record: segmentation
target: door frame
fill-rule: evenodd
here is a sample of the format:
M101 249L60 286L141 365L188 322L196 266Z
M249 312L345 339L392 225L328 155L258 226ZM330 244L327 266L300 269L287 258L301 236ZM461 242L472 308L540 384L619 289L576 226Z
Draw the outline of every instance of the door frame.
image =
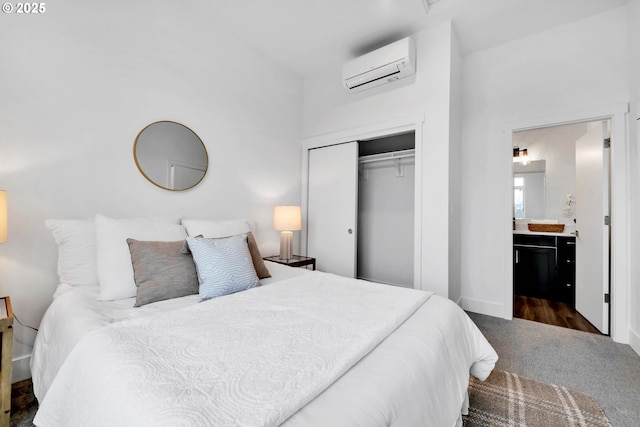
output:
M505 259L512 259L513 237L512 228L506 225L512 223L513 188L513 143L512 138L514 132L559 125L611 119L610 177L611 197L610 213L611 217L610 246L610 330L611 337L615 342L629 343L629 328L628 319L629 313L630 241L630 207L629 198L630 163L629 146L627 140L627 118L629 110L628 103L610 106L556 114L526 119L505 124L503 128L504 144L504 162L510 164L505 170L508 174L504 178L506 200L510 204L503 209L504 218L503 247ZM513 319L513 263L506 263L505 273L504 318Z
M422 141L422 126L425 120L425 114L416 114L386 121L379 122L307 138L302 141L302 177L301 200L302 220L301 249L302 255L307 255L307 242L308 190L309 156L309 150L334 145L361 140L378 138L415 131L415 166L414 209L414 288L421 289L422 266L422 159L423 152Z

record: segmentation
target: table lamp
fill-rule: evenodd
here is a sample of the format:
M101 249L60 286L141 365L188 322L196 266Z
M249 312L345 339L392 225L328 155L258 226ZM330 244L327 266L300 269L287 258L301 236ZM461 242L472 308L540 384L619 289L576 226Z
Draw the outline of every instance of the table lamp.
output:
M274 209L274 229L281 231L280 244L280 250L279 259L288 260L293 257L293 231L297 230L301 230L301 206L276 206Z

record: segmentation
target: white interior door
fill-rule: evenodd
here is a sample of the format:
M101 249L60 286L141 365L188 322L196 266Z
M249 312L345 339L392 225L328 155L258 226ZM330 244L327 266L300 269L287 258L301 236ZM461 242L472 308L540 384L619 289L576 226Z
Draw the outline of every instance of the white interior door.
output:
M307 223L307 254L316 258L317 269L323 271L354 278L356 274L356 254L357 192L358 142L350 142L341 144L309 150L309 165Z
M167 162L167 188L180 190L192 187L200 181L206 172L207 166L193 163L170 159Z
M608 150L604 150L604 138L607 137L608 130L605 122L589 123L589 131L576 142L576 289L576 310L603 333L609 334L609 304L604 302L604 295L609 293L609 227L604 224L604 217L609 214L609 197Z

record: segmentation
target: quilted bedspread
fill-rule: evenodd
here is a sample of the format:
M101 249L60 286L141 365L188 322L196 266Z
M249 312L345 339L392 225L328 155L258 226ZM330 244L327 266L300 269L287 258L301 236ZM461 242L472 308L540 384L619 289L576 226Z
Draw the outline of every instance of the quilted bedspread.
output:
M304 281L294 278L182 308L142 318L121 321L91 332L76 345L62 366L41 404L34 423L39 426L219 426L278 426L321 393L396 329L431 297L432 293L382 285L320 273L305 275Z

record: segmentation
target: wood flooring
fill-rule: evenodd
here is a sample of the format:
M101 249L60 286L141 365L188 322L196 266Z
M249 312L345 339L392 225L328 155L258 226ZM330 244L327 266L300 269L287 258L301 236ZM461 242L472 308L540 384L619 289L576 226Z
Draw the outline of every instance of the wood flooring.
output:
M567 328L592 333L601 334L598 330L579 313L565 303L543 299L514 295L514 317Z

